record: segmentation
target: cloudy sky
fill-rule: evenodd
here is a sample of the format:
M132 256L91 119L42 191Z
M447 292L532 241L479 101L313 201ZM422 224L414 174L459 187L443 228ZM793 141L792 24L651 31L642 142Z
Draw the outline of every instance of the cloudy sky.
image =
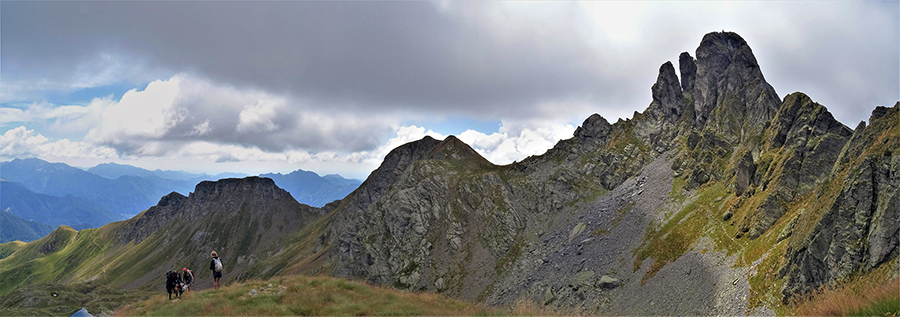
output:
M153 2L0 2L0 12L0 160L29 157L87 167L106 162L197 172L284 173L300 169L364 179L393 147L429 135L439 137L457 135L494 163L503 164L545 151L559 140L569 138L583 119L596 112L612 121L645 109L650 102L650 87L662 62L677 61L679 52L694 52L705 32L731 30L748 40L765 74L780 96L802 90L852 128L878 105L892 106L900 97L899 2L816 1L566 2L444 1L235 2L177 1Z

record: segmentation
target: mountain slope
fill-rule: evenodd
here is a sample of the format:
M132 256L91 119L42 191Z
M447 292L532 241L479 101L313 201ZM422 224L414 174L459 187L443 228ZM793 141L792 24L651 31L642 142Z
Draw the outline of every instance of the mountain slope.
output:
M198 287L206 287L209 282L209 252L216 250L225 261L227 279L241 278L245 267L279 251L285 236L295 232L323 213L318 209L299 204L285 191L279 188L269 179L252 177L244 179L231 179L200 183L188 198L175 192L163 197L157 205L128 220L109 224L100 228L76 231L64 225L45 237L20 247L10 256L0 260L0 294L6 294L16 287L47 282L72 284L87 283L101 283L112 288L147 289L159 287L165 271L186 267L194 269L198 276Z
M298 170L284 175L277 173L263 174L259 176L273 179L278 186L288 191L298 202L312 206L319 207L336 200L341 199L354 190L362 183L358 181L346 179L338 175L327 175L321 178L317 173L302 170Z
M0 209L0 243L3 243L17 240L27 242L38 239L53 231L53 227L42 223L27 220Z
M65 225L80 229L86 228L99 227L108 223L125 219L121 215L114 213L92 201L84 198L70 195L59 197L35 193L27 189L21 184L0 179L0 209L27 220L36 221L53 227Z

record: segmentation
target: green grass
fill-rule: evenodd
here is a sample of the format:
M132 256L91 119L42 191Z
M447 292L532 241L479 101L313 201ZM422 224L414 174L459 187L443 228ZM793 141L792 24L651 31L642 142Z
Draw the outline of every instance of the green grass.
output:
M123 306L115 314L126 316L223 316L245 315L252 316L322 316L326 315L357 316L409 316L432 315L544 315L550 312L533 309L520 304L510 309L498 309L447 298L436 294L417 294L382 288L340 278L297 276L280 277L265 281L256 280L228 285L217 291L188 292L181 299L169 301L164 295L158 295L146 300Z
M644 261L648 259L653 259L650 269L642 279L642 283L653 277L660 269L668 263L676 260L691 248L698 238L708 233L706 228L712 228L712 232L716 231L715 221L711 221L717 213L721 198L727 197L729 193L720 181L699 189L696 199L685 206L665 223L657 226L648 226L643 244L635 250L636 259L634 265L634 271L638 270ZM683 183L675 182L672 189Z
M26 244L21 241L12 241L0 244L0 259L6 258Z

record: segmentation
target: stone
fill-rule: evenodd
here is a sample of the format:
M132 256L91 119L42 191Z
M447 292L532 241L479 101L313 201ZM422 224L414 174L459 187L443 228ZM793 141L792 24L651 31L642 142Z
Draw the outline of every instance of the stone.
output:
M552 287L547 287L544 293L543 298L543 305L547 305L554 301L556 297L552 289Z
M568 239L568 243L571 243L574 239L576 237L580 234L584 232L586 228L586 224L583 222L578 222L580 223L576 224L570 232Z
M595 272L588 270L584 271L582 271L577 274L573 277L573 283L576 284L580 285L589 286L593 284L593 279L595 275Z
M606 275L601 276L598 286L604 289L612 289L617 288L621 284L619 280L610 276Z

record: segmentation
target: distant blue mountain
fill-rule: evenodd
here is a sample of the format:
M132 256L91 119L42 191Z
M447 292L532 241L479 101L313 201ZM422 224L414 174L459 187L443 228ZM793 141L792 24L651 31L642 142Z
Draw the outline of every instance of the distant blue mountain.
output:
M288 191L298 202L312 206L319 207L335 200L342 199L361 185L361 181L353 179L347 179L335 174L330 174L322 177L313 172L301 170L298 170L285 175L278 173L261 174L259 176L273 179L276 185Z
M181 171L161 170L151 171L134 166L111 163L101 164L84 170L61 163L51 163L35 158L29 158L0 163L0 178L21 184L24 188L36 193L59 197L71 196L86 199L97 204L104 210L130 217L156 204L160 198L174 191L186 195L201 181L244 177L248 175L235 173L224 173L215 175L201 174L193 174ZM288 191L298 202L312 206L320 207L335 200L341 199L360 186L361 180L348 179L333 174L322 177L313 172L298 170L288 174L264 174L259 176L272 178L278 186ZM94 225L96 223L63 223L75 228Z
M134 166L112 163L104 163L87 169L88 172L110 179L116 179L122 176L155 177L172 180L179 180L188 181L195 184L205 180L218 180L224 178L241 178L247 176L246 174L234 173L223 173L215 175L204 174L195 174L182 171L164 170L159 169L152 171Z
M59 197L36 193L28 189L22 184L5 180L0 180L0 209L28 221L33 221L48 225L53 229L61 225L67 225L78 230L86 228L99 227L108 223L126 219L121 215L111 211L86 198L69 195Z
M0 210L0 243L18 240L25 242L36 240L52 232L55 228L46 224L33 221L26 220L12 213Z
M122 176L132 176L145 177L158 176L148 170L128 165L124 165L113 163L104 163L87 169L88 172L101 176L108 179L116 179ZM172 179L179 179L177 178L169 178Z
M60 197L68 195L85 198L95 202L110 211L130 217L156 204L161 197L173 191L185 194L192 190L196 182L164 179L155 176L143 177L126 175L113 179L106 178L62 163L50 163L39 159L32 158L28 159L15 159L9 162L0 163L0 178L20 183L33 192Z

